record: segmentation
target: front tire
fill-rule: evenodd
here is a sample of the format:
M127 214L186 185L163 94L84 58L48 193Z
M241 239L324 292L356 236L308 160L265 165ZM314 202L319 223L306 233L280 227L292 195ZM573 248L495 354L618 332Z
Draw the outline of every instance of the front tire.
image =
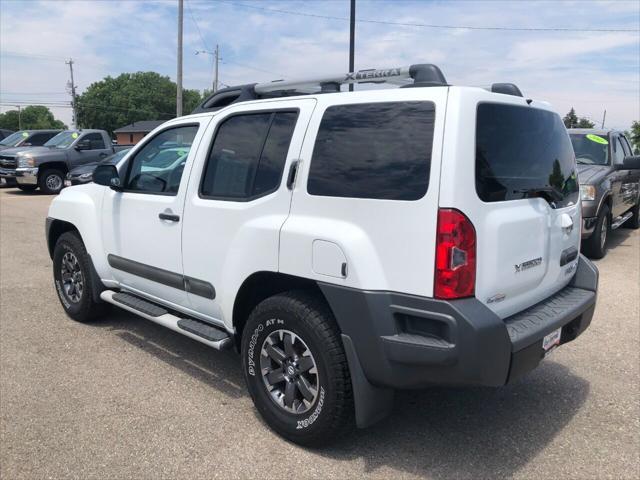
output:
M38 185L43 193L48 194L57 194L61 191L64 186L64 173L59 170L50 168L43 171L39 176Z
M292 291L269 298L258 305L251 314L244 328L241 345L242 362L245 379L255 406L266 423L279 434L292 442L306 446L318 446L339 438L342 432L354 426L354 408L351 381L346 357L337 326L330 310L324 300L310 292Z
M95 302L93 298L93 292L94 282L99 280L93 278L90 260L82 241L75 232L65 232L57 241L54 249L53 264L54 282L58 297L66 313L73 319L80 322L87 322L97 318L104 313L104 304Z
M606 243L610 229L610 214L608 206L604 204L597 218L596 225L593 233L583 244L584 251L589 258L596 259L602 259L606 254L607 250Z

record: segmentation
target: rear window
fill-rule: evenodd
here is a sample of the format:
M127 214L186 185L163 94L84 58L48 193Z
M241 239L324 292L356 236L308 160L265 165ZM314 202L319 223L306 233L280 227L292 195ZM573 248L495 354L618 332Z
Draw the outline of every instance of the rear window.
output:
M571 142L560 117L552 112L533 108L501 104L483 103L478 106L476 128L476 189L479 196L484 202L492 202L537 197L547 198L557 206L561 206L578 202L578 186L575 160Z
M345 105L330 107L325 112L320 125L311 162L307 188L310 195L393 200L417 200L424 196L428 188L434 127L435 105L431 102L386 102L380 103Z

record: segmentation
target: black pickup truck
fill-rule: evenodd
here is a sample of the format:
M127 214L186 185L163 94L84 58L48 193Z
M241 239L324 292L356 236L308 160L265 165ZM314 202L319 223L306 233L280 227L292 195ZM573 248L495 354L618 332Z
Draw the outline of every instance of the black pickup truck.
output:
M639 217L640 195L640 156L634 156L628 140L622 132L610 130L590 129L568 129L575 153L578 166L583 221L582 234L582 248L585 254L596 259L605 257L608 232L622 226L636 229L640 227Z

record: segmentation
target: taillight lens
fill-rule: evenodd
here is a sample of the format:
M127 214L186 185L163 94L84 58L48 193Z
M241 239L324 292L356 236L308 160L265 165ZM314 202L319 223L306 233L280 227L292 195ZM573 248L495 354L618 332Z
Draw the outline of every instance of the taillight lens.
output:
M476 276L476 234L473 225L467 217L458 210L450 209L439 209L436 242L435 277L434 296L441 299L452 299L473 296Z

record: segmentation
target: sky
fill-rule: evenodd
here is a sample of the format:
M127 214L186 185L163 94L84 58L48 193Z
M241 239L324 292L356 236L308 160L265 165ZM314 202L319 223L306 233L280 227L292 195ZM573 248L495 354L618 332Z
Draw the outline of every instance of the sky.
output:
M518 85L526 97L550 102L562 116L571 108L600 125L606 108L606 128L628 129L632 121L640 119L640 1L605 1L428 1L357 0L355 62L356 69L393 67L432 62L441 68L450 84L484 86L497 82L512 82ZM0 112L14 108L11 103L62 104L71 100L68 92L69 68L64 61L73 57L75 81L79 92L108 75L151 70L176 79L177 34L177 0L104 0L100 1L50 0L0 0ZM349 0L304 1L184 0L184 87L202 90L213 84L212 55L194 53L199 50L212 51L218 43L221 51L220 82L229 85L347 72L348 66L349 24ZM66 106L51 106L54 115L71 125L71 109ZM475 28L434 28L433 25ZM513 31L501 28L529 29Z

